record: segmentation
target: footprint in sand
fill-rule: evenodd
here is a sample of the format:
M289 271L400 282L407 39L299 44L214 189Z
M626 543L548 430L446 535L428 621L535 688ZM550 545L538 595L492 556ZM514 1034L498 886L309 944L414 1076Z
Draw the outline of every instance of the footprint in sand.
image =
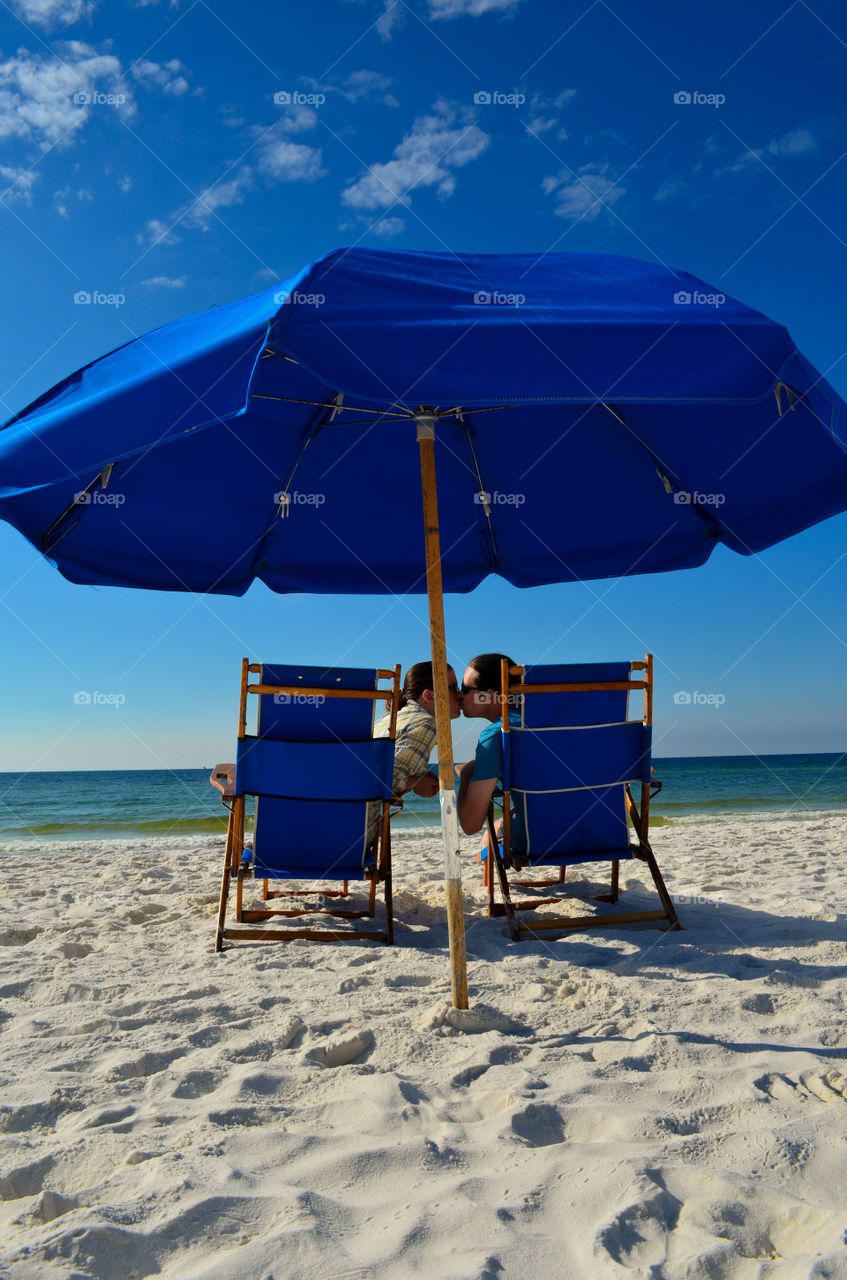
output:
M835 1069L825 1070L820 1067L802 1073L796 1083L786 1076L776 1073L769 1073L754 1081L754 1086L779 1102L792 1105L808 1103L812 1097L824 1103L847 1100L847 1077Z
M351 1064L363 1055L374 1043L374 1037L370 1031L363 1031L346 1038L328 1042L307 1052L306 1058L310 1061L319 1063L322 1067L331 1068Z
M512 1117L511 1124L512 1131L526 1146L539 1147L554 1145L565 1142L565 1131L563 1119L557 1108L551 1105L531 1103Z

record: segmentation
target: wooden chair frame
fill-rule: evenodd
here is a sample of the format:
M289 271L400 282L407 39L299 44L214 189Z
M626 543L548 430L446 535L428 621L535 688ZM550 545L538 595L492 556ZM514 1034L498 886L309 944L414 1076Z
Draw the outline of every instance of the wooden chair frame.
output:
M512 902L511 887L546 888L564 885L566 867L561 865L556 878L510 880L507 873L512 866L510 792L504 789L502 851L495 829L493 804L489 806L487 818L488 852L484 868L484 883L488 891L488 915L506 917L510 935L516 942L524 935L664 920L668 929L678 930L682 928L648 840L650 799L661 791L661 782L640 783L640 807L636 806L629 784L624 787L627 808L638 842L631 846L634 857L647 863L661 904L661 910L597 914L575 917L552 916L532 921L517 921L516 911L533 911L539 906L561 901L561 895ZM643 661L631 663L630 673L643 670L645 677L621 682L592 682L527 685L523 683L526 667L512 666L504 658L501 670L502 731L510 732L508 694L528 694L543 692L582 692L612 690L643 690L643 724L652 726L653 686L653 654L646 654ZM610 892L594 897L595 901L617 903L619 896L619 859L612 859ZM493 865L502 901L495 902ZM519 677L518 683L511 683L513 677Z
M216 953L224 950L224 940L287 941L299 938L327 942L374 940L393 945L393 907L390 834L390 800L383 801L374 847L374 873L366 878L369 882L368 910L335 909L330 907L244 908L244 881L254 877L243 861L245 812L245 797L235 795L235 765L216 765L209 780L221 793L222 802L229 811L215 944ZM238 728L238 740L246 738L248 695L284 695L361 698L390 703L390 738L394 740L400 689L400 666L375 672L379 681L391 680L390 688L359 690L317 687L267 685L261 682L263 664L252 664L245 658L242 665ZM318 915L354 920L374 917L377 886L380 882L384 888L385 926L384 930L338 929L256 929L248 926L275 917L293 918ZM266 877L262 882L262 901L318 895L323 898L347 898L349 894L348 880L343 880L341 889L269 889ZM232 879L236 884L235 918L240 927L226 926L226 915ZM253 684L248 683L252 673L261 679Z

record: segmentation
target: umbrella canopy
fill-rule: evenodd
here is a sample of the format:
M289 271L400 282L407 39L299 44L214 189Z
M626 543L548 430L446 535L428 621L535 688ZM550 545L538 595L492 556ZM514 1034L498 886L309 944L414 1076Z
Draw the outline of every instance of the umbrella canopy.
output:
M240 594L258 577L276 591L377 593L427 590L429 597L453 1003L468 1006L461 880L449 717L442 592L470 590L493 572L520 586L684 568L703 564L718 541L748 555L847 507L847 407L797 351L784 328L691 277L638 261L602 255L459 256L350 249L328 254L276 289L160 328L114 351L64 381L0 428L0 515L18 528L73 582ZM424 505L416 500L419 468Z
M164 326L87 365L0 428L0 512L75 582L240 594L258 577L275 591L370 593L425 591L415 415L424 406L434 414L445 591L468 591L493 572L520 586L678 569L702 564L719 541L742 553L753 553L847 507L847 419L844 404L795 348L785 328L690 276L636 260L593 254L465 256L352 249L333 251L275 289Z

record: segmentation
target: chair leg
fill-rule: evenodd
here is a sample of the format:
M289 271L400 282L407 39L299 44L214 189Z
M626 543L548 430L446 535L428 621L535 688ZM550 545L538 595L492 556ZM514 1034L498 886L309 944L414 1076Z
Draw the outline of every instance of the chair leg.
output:
M609 901L613 903L617 902L619 898L619 862L615 860L612 864L611 877L611 885Z
M642 844L642 854L651 872L652 877L663 907L667 914L670 923L669 927L674 930L681 930L682 926L679 920L672 900L668 892L651 847L646 844Z
M489 844L488 861L493 862L497 875L503 903L503 911L506 916L510 937L515 941L520 941L520 933L516 921L512 903L507 875L500 852L500 846L495 831L492 808L488 814ZM499 915L494 904L493 885L493 872L489 869L489 916Z
M238 869L236 887L236 918L239 922L243 920L243 891L244 869L242 864Z
M369 882L369 904L368 915L373 917L375 913L376 890L377 876L376 868L370 877Z
M230 875L230 853L228 848L225 853L219 905L215 946L215 952L221 952L223 948L223 932L225 925L225 921L229 889Z

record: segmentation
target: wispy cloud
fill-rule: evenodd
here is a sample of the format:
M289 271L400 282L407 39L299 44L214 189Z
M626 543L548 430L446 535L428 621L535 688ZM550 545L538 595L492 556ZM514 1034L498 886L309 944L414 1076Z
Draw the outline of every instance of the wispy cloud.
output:
M157 88L162 90L165 94L178 97L189 91L189 83L183 73L186 69L178 59L173 59L163 64L159 64L145 59L141 59L132 65L131 72L136 81L148 89Z
M371 231L379 237L389 239L401 234L405 230L406 222L402 217L391 216L381 218L371 226Z
M532 96L529 106L529 116L525 127L530 134L541 135L556 129L556 138L561 141L567 138L567 131L561 121L561 112L577 95L576 89L566 89L552 99L536 93Z
M593 221L619 201L626 192L622 184L617 184L608 164L586 164L576 172L562 171L543 180L542 187L544 192L555 196L554 212L556 216L573 221L582 220Z
M35 170L26 168L0 165L0 200L19 200L24 203L31 204L31 195L33 187L37 181L39 176Z
M148 221L144 231L135 238L139 244L156 245L173 245L179 243L182 230L208 230L217 219L218 211L243 204L248 194L258 186L260 178L266 186L284 182L314 182L326 174L321 162L321 150L302 143L292 141L289 135L304 133L316 127L318 120L316 112L310 107L292 105L286 107L283 114L270 129L251 126L247 133L258 140L253 150L252 163L243 163L228 180L210 184L192 200L174 211L167 219L155 218Z
M465 16L477 17L494 12L509 12L516 9L523 0L429 0L429 12L431 17L435 19L449 19Z
M44 28L70 25L90 16L96 7L93 0L12 0L14 10L26 23L40 26Z
M61 57L32 54L23 49L0 65L0 139L18 138L35 143L44 148L54 144L69 145L95 112L113 111L130 118L136 110L131 89L124 79L120 60L110 54L101 54L82 42L72 41L61 47Z
M410 192L418 188L434 186L442 199L452 195L456 184L454 170L462 168L483 153L489 144L491 138L464 114L444 103L436 103L433 113L416 118L412 127L395 149L389 161L372 165L365 174L348 185L342 193L342 203L351 208L361 210L389 208L396 203L411 204Z
M311 77L304 77L305 82L314 89L327 95L338 94L352 104L370 98L375 98L385 105L393 107L400 106L396 97L387 92L393 83L392 78L380 73L366 69L361 69L351 73L343 80L336 83L321 81Z
M187 276L173 277L160 275L145 279L140 282L142 286L150 288L159 288L175 290L184 289L187 285Z

